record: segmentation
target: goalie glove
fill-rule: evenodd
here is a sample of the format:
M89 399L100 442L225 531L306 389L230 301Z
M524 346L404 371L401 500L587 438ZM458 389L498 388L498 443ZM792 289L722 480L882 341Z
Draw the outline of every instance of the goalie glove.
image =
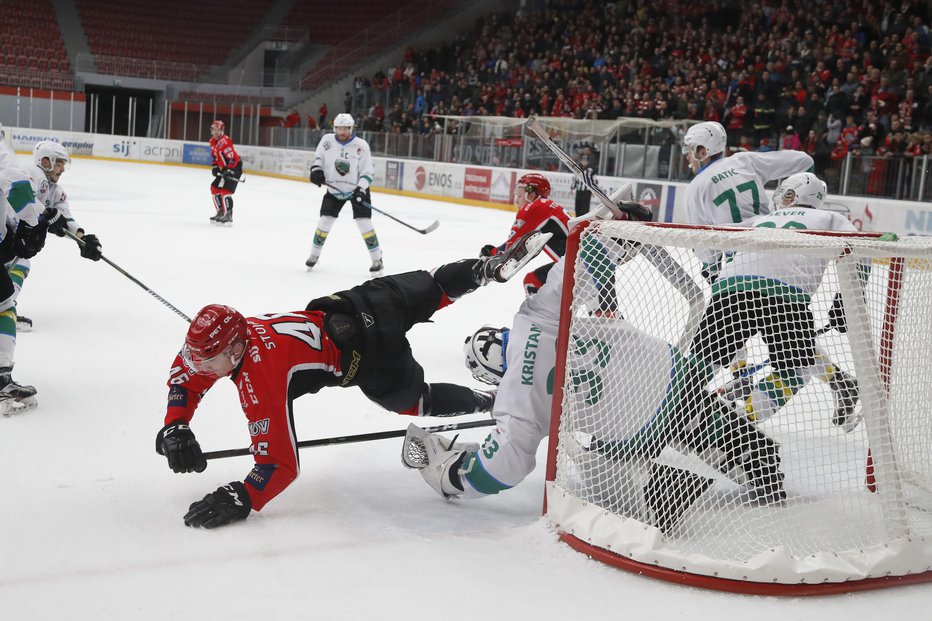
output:
M215 491L206 495L202 500L192 503L184 517L185 526L213 528L246 519L251 511L252 506L250 497L243 482L235 481L220 487Z
M841 294L840 292L835 295L832 306L828 313L829 325L832 328L843 334L847 332L847 323Z
M180 419L171 422L159 431L156 440L156 450L158 454L166 456L170 468L176 473L193 472L203 472L208 465L193 432L185 421Z

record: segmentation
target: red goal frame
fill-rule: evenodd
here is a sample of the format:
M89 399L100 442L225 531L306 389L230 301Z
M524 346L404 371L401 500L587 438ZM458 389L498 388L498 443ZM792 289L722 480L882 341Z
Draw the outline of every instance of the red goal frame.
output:
M779 596L821 596L915 584L932 581L932 571L900 576L890 576L847 581L809 584L769 583L722 578L675 570L632 560L586 542L573 534L560 530L557 534L561 540L576 550L603 563L638 574L679 584L720 591L745 594ZM549 435L545 482L553 482L556 478L556 458L569 333L571 297L575 283L573 266L578 251L580 238L589 223L584 222L573 228L568 238L566 254L558 336L551 423ZM887 290L879 354L881 382L889 387L893 339L893 325L896 319L898 296L903 274L903 258L894 258L890 266L891 272ZM714 226L661 223L643 223L644 226L706 230L731 231L747 230L740 227ZM820 236L879 238L883 233L866 232L807 231L801 233ZM871 455L868 449L865 471L865 485L872 492L876 491ZM543 514L547 514L547 499L545 486Z

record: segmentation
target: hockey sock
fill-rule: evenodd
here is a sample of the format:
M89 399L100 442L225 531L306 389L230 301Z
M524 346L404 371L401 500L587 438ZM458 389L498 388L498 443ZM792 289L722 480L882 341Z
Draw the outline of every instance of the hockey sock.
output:
M800 375L792 371L773 372L760 381L752 390L750 395L745 402L745 407L747 418L752 421L761 422L769 418L802 388L805 382Z
M232 217L233 209L233 199L232 195L224 195L223 200L224 212L226 216Z
M356 218L355 223L363 239L370 254L371 259L374 263L380 260L382 256L382 251L374 227L370 218Z
M478 288L479 284L474 277L478 266L483 262L479 259L464 259L456 262L445 264L434 270L431 275L450 300L454 300Z
M489 391L476 391L468 387L446 383L431 383L425 385L425 389L422 395L423 409L420 415L441 417L468 414L491 410L494 400L494 394Z
M311 257L316 258L320 256L328 235L334 224L335 218L331 216L321 216L317 225L312 244Z

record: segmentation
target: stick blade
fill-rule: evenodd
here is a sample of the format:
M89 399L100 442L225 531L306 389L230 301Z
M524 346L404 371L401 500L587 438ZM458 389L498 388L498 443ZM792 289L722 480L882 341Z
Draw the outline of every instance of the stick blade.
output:
M427 234L435 230L439 227L439 221L435 220L435 221L420 231L423 234Z

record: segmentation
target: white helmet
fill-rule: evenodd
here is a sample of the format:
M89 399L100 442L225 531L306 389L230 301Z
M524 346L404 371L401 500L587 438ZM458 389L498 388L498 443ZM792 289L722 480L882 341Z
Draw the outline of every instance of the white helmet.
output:
M795 206L803 206L820 209L827 195L827 184L812 173L804 172L792 175L784 180L774 192L773 199L775 210Z
M348 127L352 130L354 126L354 120L352 116L348 113L339 113L335 118L333 122L333 128L335 129L338 127Z
M67 152L62 145L53 141L45 140L39 142L34 146L33 153L33 160L36 165L46 172L51 172L54 168L56 161L60 160L64 161L65 169L69 167L71 159ZM49 167L42 166L42 160L47 157L49 161Z
M498 385L507 367L506 358L506 351L509 339L510 329L505 327L497 329L490 326L484 326L465 339L464 350L466 365L476 379L487 384Z
M696 124L690 127L685 134L683 141L683 154L691 153L695 156L695 150L700 146L705 147L707 157L722 153L726 150L727 135L724 128L720 123L713 121L708 121Z

